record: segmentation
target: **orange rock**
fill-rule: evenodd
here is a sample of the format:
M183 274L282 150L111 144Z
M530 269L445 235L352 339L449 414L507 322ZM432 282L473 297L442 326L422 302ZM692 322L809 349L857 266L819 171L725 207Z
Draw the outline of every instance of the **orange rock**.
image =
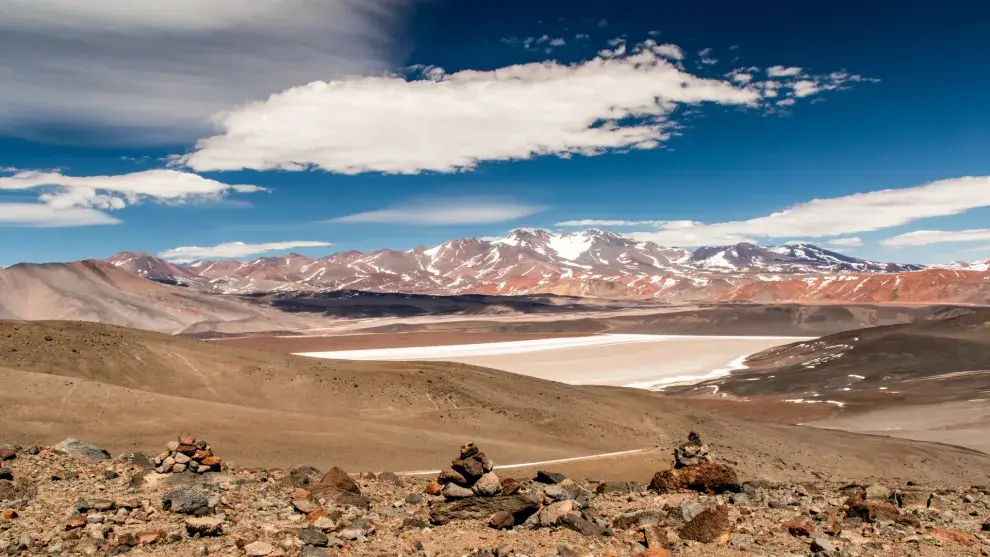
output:
M191 433L187 432L181 432L178 437L178 441L180 445L195 445L197 439Z
M325 509L321 507L307 514L305 519L307 523L312 524L316 522L319 518L328 516L328 513Z
M968 546L975 544L975 539L973 535L953 528L935 528L929 533L934 537L939 540L946 543L953 543Z
M192 456L193 460L201 461L206 458L212 456L212 451L207 449L202 449L196 451Z
M87 523L86 515L76 515L69 518L64 524L66 530L85 527Z
M7 520L15 519L18 515L16 511L12 509L5 509L2 511L0 511L0 518Z
M815 531L815 526L810 523L804 523L796 521L787 521L782 524L782 528L787 531L791 535L797 537L810 537Z
M139 544L153 544L165 540L166 535L163 531L160 530L156 531L138 532L135 536Z
M682 528L679 533L681 538L706 543L716 543L723 544L728 542L732 526L729 516L728 506L721 506L706 509L696 516Z
M371 472L364 472L360 475L361 479L370 480L372 480L377 479L377 475L375 473Z
M301 488L294 488L293 493L293 500L309 499L311 495L309 491Z
M671 552L666 549L660 548L650 548L643 552L639 553L639 557L672 557Z
M440 483L434 480L428 484L424 490L424 493L431 495L439 495L442 493L443 487Z
M678 469L671 469L657 472L653 478L649 487L653 491L662 494L675 492L687 489L700 492L722 493L728 491L738 491L740 484L736 471L727 466L710 462L704 462Z
M215 456L211 456L203 459L201 462L204 465L213 467L218 465L222 462L221 458Z

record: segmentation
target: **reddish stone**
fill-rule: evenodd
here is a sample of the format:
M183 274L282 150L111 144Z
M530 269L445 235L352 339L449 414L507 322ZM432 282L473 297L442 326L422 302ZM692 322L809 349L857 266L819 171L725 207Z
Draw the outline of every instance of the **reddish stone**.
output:
M787 531L791 535L797 537L810 537L815 531L815 526L810 523L805 523L794 521L788 521L782 524L782 528Z
M358 495L362 494L359 486L356 482L347 472L338 467L334 467L322 477L319 483L313 486L311 490L314 496L319 496L348 493Z
M718 507L705 509L684 526L679 532L680 538L706 543L727 543L732 526L729 516L728 506L723 505Z
M193 445L180 444L176 451L190 457L196 453L198 449Z
M0 518L7 520L11 520L17 518L18 515L16 511L12 509L5 509L2 511L0 511Z
M371 472L364 472L360 475L361 479L369 480L373 480L377 479L377 475L375 473Z
M166 534L162 531L157 531L138 532L135 536L139 544L152 544L166 540Z
M503 495L512 495L516 493L521 489L521 485L517 479L511 478L504 478L501 483Z
M443 487L440 483L433 479L425 488L423 492L429 495L439 495L442 493Z
M868 521L874 521L883 518L895 521L899 519L901 515L899 510L894 506L888 503L877 501L866 501L853 504L847 511L847 517L858 517Z
M307 514L305 519L307 523L312 524L316 522L319 518L324 517L328 517L328 513L325 509L321 507Z
M196 439L191 433L187 432L182 432L178 437L178 441L180 445L196 445Z
M710 462L705 462L679 469L672 469L661 471L656 473L649 486L650 490L662 494L675 492L683 490L691 490L700 492L721 493L728 491L738 491L741 486L736 472L731 468L727 466Z
M195 452L191 457L195 460L200 461L208 457L213 456L212 451L208 449L200 449Z
M953 543L968 546L975 544L975 539L973 535L953 528L935 528L929 533L934 537L939 540L946 543Z
M295 500L305 499L309 499L311 494L308 490L300 488L294 488L293 491L292 499Z
M7 461L16 458L16 452L11 449L5 448L0 448L0 461Z
M203 459L201 462L203 465L208 466L214 467L219 466L222 461L221 457L211 456Z
M671 552L666 549L660 548L650 548L643 552L639 553L639 557L672 557Z
M85 527L87 523L87 519L85 515L76 515L69 518L64 524L65 529L68 530Z

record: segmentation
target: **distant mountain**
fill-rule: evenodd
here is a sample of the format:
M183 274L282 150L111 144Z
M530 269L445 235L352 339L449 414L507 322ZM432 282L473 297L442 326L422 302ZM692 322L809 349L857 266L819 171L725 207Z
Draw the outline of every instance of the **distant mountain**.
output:
M854 302L917 301L982 303L987 287L982 276L990 265L954 266L951 270L974 271L979 275L924 274L926 266L862 260L806 243L764 247L746 243L689 250L640 241L605 230L593 229L569 233L556 233L541 229L517 229L498 239L465 238L452 240L430 248L420 247L408 251L382 250L370 252L346 251L315 259L297 254L241 262L234 260L204 261L179 266L146 254L120 253L108 261L146 278L214 293L240 294L350 290L431 294L479 294L502 295L541 294L611 298L648 298L671 302L714 300L775 302L780 301L850 301Z
M972 262L964 262L960 261L944 264L933 265L930 267L943 269L969 271L978 271L983 272L990 271L990 259L981 260Z

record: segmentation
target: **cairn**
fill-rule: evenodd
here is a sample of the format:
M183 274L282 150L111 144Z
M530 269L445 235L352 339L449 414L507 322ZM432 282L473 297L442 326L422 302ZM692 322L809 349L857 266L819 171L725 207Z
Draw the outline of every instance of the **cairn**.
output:
M493 471L494 465L493 461L479 449L472 441L461 447L459 458L453 460L450 467L442 470L436 481L443 486L442 495L448 500L461 499L474 496L491 497L499 495L502 491L501 480Z
M699 434L693 431L689 433L688 442L681 445L675 449L674 454L675 461L674 468L678 469L712 461L709 452L709 448L702 440Z
M188 471L201 474L207 472L220 470L221 458L215 456L209 443L202 440L197 441L193 435L188 433L181 433L176 441L168 442L165 450L153 459L157 473L180 473Z

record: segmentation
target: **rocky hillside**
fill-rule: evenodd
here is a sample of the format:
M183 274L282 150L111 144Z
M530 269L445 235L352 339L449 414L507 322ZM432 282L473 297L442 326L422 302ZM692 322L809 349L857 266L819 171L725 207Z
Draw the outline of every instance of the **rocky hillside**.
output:
M182 433L180 440L113 458L100 447L71 439L49 447L0 447L0 555L100 555L306 557L398 555L416 557L550 557L613 556L674 557L773 555L833 557L879 555L971 556L990 551L990 491L984 486L876 479L868 483L846 483L840 477L818 476L799 482L770 482L734 466L696 436L674 450L674 459L658 457L652 473L627 482L571 478L554 467L534 471L500 467L471 443L447 452L454 460L438 474L352 473L323 462L284 469L243 468L215 457L216 467L196 474L181 464L162 470L163 454L192 454L204 442Z

